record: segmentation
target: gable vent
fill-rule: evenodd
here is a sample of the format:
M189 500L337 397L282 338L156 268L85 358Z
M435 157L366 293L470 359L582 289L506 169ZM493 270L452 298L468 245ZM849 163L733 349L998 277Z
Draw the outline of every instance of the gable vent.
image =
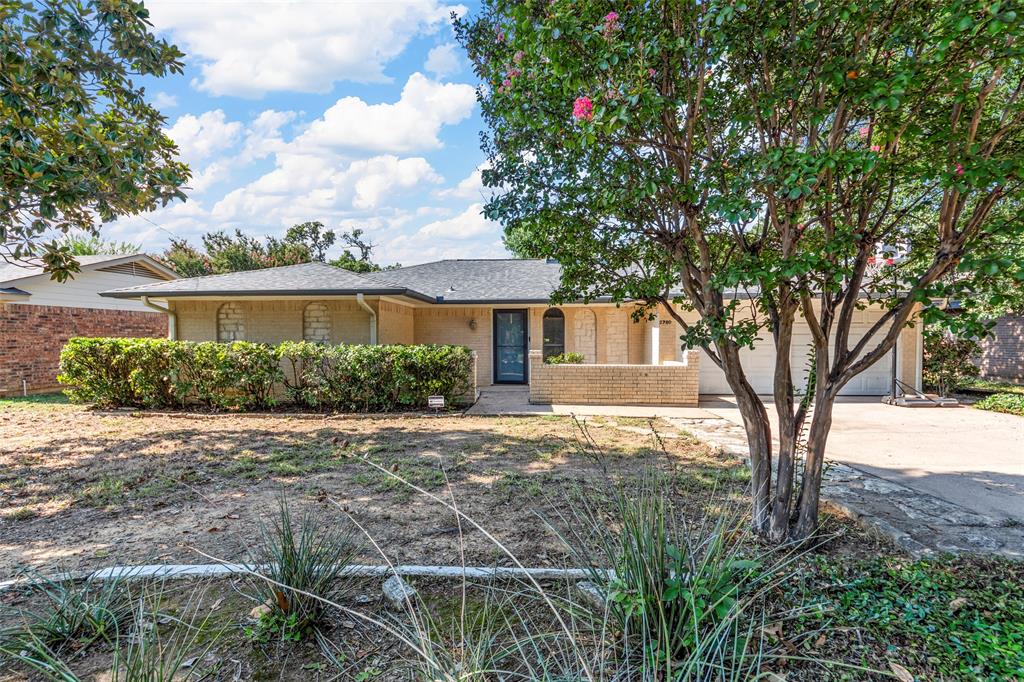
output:
M98 271L127 275L152 279L161 280L166 279L163 275L139 263L133 262L114 265L102 268L98 268Z

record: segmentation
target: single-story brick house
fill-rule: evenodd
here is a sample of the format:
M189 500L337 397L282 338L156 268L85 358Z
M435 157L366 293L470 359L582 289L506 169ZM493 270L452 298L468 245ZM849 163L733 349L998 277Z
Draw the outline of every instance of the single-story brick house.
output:
M500 384L527 384L534 402L693 405L700 394L730 393L722 371L698 352L680 349L678 325L667 313L652 321L632 321L633 306L600 299L586 304L550 305L549 299L560 278L560 265L542 260L508 259L474 259L440 261L363 275L317 263L146 284L104 292L104 296L119 299L140 299L167 308L173 337L189 340L218 341L244 340L269 343L303 339L327 343L462 344L477 352L477 388ZM908 385L920 388L922 343L919 324L902 333L896 358L898 377ZM770 339L743 354L744 361L756 390L771 394L774 352ZM890 387L890 360L887 356L844 389L849 395L885 395ZM793 368L803 370L810 341L809 330L797 328ZM875 305L857 313L852 342L883 312ZM584 365L548 365L542 359L562 351L583 353Z
M100 297L100 291L148 283L160 283L177 278L176 273L145 254L77 256L81 271L63 283L51 279L39 262L0 263L0 396L43 392L56 389L60 350L68 339L75 336L139 336L160 337L167 335L167 317L165 313L153 310L139 300Z

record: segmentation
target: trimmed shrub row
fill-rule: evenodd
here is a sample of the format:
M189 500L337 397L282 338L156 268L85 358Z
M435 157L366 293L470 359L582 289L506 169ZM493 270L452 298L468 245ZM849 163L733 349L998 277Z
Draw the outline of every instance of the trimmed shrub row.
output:
M275 346L238 341L229 344L142 338L71 338L62 350L58 380L68 388L64 391L74 402L87 402L106 407L135 406L153 408L180 407L197 404L216 409L253 410L288 404L319 410L375 412L426 406L428 395L444 395L449 405L466 400L473 387L473 361L470 349L459 346L425 345L347 345L331 346L302 342L285 342Z

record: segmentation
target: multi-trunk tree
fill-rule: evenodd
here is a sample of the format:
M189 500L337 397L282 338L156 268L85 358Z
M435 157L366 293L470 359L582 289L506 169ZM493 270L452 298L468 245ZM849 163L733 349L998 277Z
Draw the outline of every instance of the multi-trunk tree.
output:
M618 300L638 300L678 320L687 347L701 347L723 370L744 418L753 473L752 518L756 529L777 541L807 538L816 527L823 459L835 398L851 379L889 354L906 325L948 321L942 301L956 297L963 311L956 324L980 329L971 310L998 295L995 279L1024 282L1020 245L1024 237L1020 198L1024 168L1024 70L1018 2L916 0L793 2L783 0L761 3L682 0L624 4L487 0L478 14L455 25L481 80L480 99L488 131L483 141L491 163L484 182L499 190L485 211L505 225L507 245L520 254L558 259L563 266L561 300L611 294ZM741 350L759 339L774 342L775 439L764 400L753 388L741 362ZM792 362L795 328L809 329L813 367L804 382ZM865 334L852 334L855 314L869 304L885 310Z

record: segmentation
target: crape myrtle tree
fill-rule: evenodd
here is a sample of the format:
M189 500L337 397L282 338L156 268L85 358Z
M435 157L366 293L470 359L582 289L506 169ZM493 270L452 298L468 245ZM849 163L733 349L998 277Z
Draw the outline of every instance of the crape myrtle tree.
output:
M910 324L947 322L941 300L957 298L965 309L997 293L992 278L1024 279L1021 259L999 245L1020 244L1024 227L1019 209L1024 161L1021 18L1016 3L936 0L760 2L697 0L602 2L486 0L478 14L454 23L482 83L478 94L487 128L482 142L491 162L484 184L500 189L484 208L488 216L503 223L508 247L522 255L557 258L564 270L556 301L607 295L671 315L681 326L684 346L702 349L723 370L743 416L752 467L752 521L757 530L777 542L806 539L816 527L824 450L837 394L850 380L891 352L901 331ZM775 343L776 452L767 411L741 364L741 350L760 338ZM810 329L812 366L805 381L791 360L797 323ZM857 312L870 304L885 310L863 336L850 330ZM978 323L968 312L956 324Z
M145 92L136 79L146 76L159 77L183 71L181 51L152 33L144 4L131 0L0 0L0 262L38 257L54 278L63 281L79 267L68 244L47 237L77 230L97 237L99 223L153 209L174 199L185 199L181 188L190 178L187 166L177 160L177 148L162 130L165 120L145 98Z

